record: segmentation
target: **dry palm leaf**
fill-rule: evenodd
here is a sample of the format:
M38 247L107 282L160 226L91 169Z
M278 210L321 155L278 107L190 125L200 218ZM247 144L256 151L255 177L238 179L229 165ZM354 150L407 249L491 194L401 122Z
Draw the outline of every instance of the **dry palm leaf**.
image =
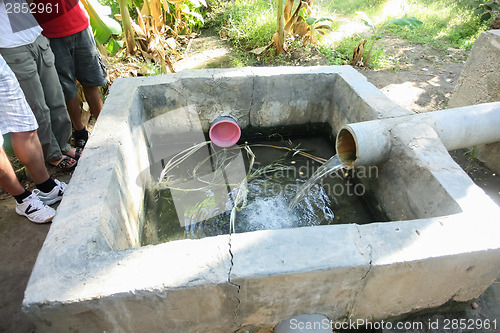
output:
M291 16L292 9L294 2L294 0L287 0L287 2L284 8L284 16L285 22L288 22L290 20ZM300 4L299 5L300 7Z
M353 53L353 57L351 61L351 65L354 66L362 65L362 57L364 53L364 47L367 41L366 39L362 39L364 40L358 44L354 49Z

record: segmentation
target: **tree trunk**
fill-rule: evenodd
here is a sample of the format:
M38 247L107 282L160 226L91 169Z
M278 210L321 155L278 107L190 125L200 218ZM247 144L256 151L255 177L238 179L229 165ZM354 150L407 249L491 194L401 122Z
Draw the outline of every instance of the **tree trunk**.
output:
M133 54L135 51L135 42L134 33L132 28L130 16L128 10L127 1L125 0L118 0L119 5L120 9L120 13L122 18L122 28L126 38L126 45L128 54Z
M284 25L285 25L284 20L284 0L278 0L277 13L277 20L278 26L277 33L277 37L275 41L277 45L276 46L278 55L279 54L284 53L284 44L285 40Z

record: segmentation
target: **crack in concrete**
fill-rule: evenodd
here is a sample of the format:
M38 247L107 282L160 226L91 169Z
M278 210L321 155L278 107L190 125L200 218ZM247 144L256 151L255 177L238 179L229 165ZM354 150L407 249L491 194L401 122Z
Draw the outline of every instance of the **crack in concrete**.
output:
M236 327L239 327L240 325L236 320L238 316L238 311L241 301L239 297L237 296L239 295L241 286L231 281L231 275L234 264L234 256L231 249L232 246L231 241L231 235L233 234L229 234L229 240L228 244L229 248L228 247L230 258L231 258L230 263L230 267L228 273L228 283L229 285L237 288L237 290L235 298L237 302L237 303L233 312L233 322Z
M373 266L372 265L373 260L372 259L372 247L369 243L367 247L369 250L369 267L366 273L362 278L362 281L366 279L366 278L370 272Z
M250 112L248 112L248 125L250 126L254 125L251 122L251 117L254 105L255 87L255 75L253 72L252 79L252 87L250 101Z
M369 249L369 265L368 269L365 274L361 277L360 284L354 294L354 300L347 310L347 317L350 318L354 309L355 309L357 304L358 304L358 295L364 287L366 284L366 279L369 274L371 271L373 266L372 251L373 250L371 244L366 245L366 249ZM356 229L358 233L358 237L360 241L362 237L359 226L357 225L356 224ZM359 250L362 255L364 255L364 253L360 250Z

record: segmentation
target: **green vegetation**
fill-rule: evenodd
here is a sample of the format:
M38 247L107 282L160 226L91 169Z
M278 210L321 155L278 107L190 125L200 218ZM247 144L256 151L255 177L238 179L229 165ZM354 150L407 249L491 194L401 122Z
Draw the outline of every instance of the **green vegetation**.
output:
M336 65L349 64L351 59L353 55L353 50L359 43L361 39L358 37L345 37L334 49L330 46L320 46L319 50L327 59L329 65ZM390 67L392 63L389 56L384 52L383 48L379 47L372 50L370 63L372 68L383 68Z
M247 51L267 45L271 40L273 35L276 30L276 8L273 1L259 0L237 0L233 2L223 2L216 4L209 16L208 24L216 27L222 37L227 37L236 47Z
M414 28L423 24L423 22L413 17L393 19L383 24L376 26L372 19L368 17L366 13L362 12L357 12L357 14L361 16L361 18L365 25L369 27L371 32L369 38L371 42L368 52L365 57L364 63L367 67L370 63L371 55L377 40L383 39L384 35L386 29L392 25L403 27L407 27L411 30L415 29Z
M470 49L478 35L487 28L487 24L481 21L479 17L473 13L478 3L472 0L446 0L440 1L424 0L414 1L409 1L409 5L405 8L406 12L420 19L424 24L416 31L401 31L395 32L394 28L389 29L399 36L405 38L414 43L422 43L429 44L438 49L445 50L449 47L464 49Z
M127 3L131 19L138 24L128 28L140 41L127 40L128 54L143 54L146 61L151 61L164 73L173 69L169 57L174 61L179 53L175 50L180 38L182 45L190 37L189 33L202 27L215 29L223 39L228 39L236 50L236 56L230 61L232 66L285 65L301 63L288 52L283 55L276 55L284 50L299 50L304 57L312 53L322 53L330 64L351 63L355 47L364 53L364 62L372 68L387 68L396 66L384 50L384 36L402 38L413 44L424 44L447 53L448 48L461 49L470 49L478 36L498 14L499 9L498 0L303 0L299 9L300 0L171 0L97 0L111 8L113 14L121 13L118 3ZM289 24L284 27L285 35L276 42L278 3L283 11L281 15ZM413 18L424 23L413 30L414 24L406 24ZM113 43L106 48L111 52L116 51L122 44ZM361 18L359 12L367 13ZM378 44L374 42L382 38Z
M317 5L321 7L324 11L333 13L334 12L340 15L345 16L355 17L355 13L358 11L362 11L366 13L371 16L375 14L380 11L380 7L384 5L388 0L325 0L318 3Z
M424 23L416 29L405 29L393 24L385 27L386 35L402 38L412 43L419 43L429 45L439 50L445 51L449 48L466 49L471 48L475 40L482 31L486 30L489 22L493 19L494 15L487 22L478 13L478 7L486 11L490 8L479 5L487 1L470 0L320 0L314 2L314 17L328 17L334 19L333 30L342 30L347 24L364 23L355 12L363 11L371 18L375 26L382 26L394 19L414 17ZM234 3L222 2L213 7L209 24L217 27L223 37L227 37L241 52L247 52L255 48L267 46L272 40L276 27L277 2L265 0L235 0ZM320 36L317 48L328 60L330 64L349 63L353 55L353 49L364 39L369 39L371 35L368 28L363 31L348 31L344 34L333 34L327 30L325 36ZM383 40L372 49L370 66L374 68L385 68L393 65L383 48ZM267 53L257 57L252 54L246 57L252 66L257 60L266 64L280 64L280 58L269 55L273 50L269 49ZM304 47L295 42L294 47ZM245 58L239 60L245 63ZM298 4L297 0L294 7Z
M497 0L491 0L489 1L480 1L480 2L474 13L479 16L481 21L488 21L498 15L500 11L500 5Z

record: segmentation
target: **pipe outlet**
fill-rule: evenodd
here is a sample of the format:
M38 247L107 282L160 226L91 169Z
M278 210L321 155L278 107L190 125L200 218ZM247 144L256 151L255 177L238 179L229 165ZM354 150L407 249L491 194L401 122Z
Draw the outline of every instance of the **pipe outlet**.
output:
M386 129L383 122L378 120L344 125L337 134L336 143L336 147L339 158L345 168L350 169L355 166L368 165L375 165L384 162L388 158L391 145L389 134L389 130Z
M232 146L237 143L241 136L241 130L239 126L233 118L225 116L226 117L220 117L214 120L210 126L209 135L211 141L216 145L223 148Z
M390 129L401 124L413 125L426 124L433 128L448 151L452 150L471 147L482 144L500 142L500 102L494 102L458 108L392 118L369 121L345 125L338 131L336 142L337 155L347 170L357 165L362 166L379 164L387 160L389 156L391 145Z

